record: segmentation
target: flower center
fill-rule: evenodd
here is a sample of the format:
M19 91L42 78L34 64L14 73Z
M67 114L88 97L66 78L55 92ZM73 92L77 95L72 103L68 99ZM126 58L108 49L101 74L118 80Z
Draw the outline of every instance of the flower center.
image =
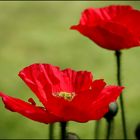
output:
M55 93L54 97L55 96L61 98L63 98L68 101L72 101L73 97L74 99L75 93L63 92L58 92L60 93Z

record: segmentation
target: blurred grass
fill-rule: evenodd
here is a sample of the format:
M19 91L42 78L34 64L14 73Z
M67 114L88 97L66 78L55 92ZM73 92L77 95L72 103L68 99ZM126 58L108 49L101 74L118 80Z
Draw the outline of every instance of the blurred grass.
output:
M0 90L8 94L26 100L30 97L35 97L29 89L21 80L17 75L20 70L26 66L36 62L45 63L50 63L54 65L57 65L64 69L65 68L70 67L77 70L85 70L92 71L95 79L104 78L108 84L116 84L116 67L115 63L114 52L106 50L96 46L93 42L79 34L78 32L69 30L70 26L78 23L81 12L84 9L90 7L100 7L112 4L125 4L131 5L140 10L140 1L95 1L91 2L87 1L72 1L67 2L63 1L27 2L18 1L8 2L0 2L0 3L0 66L1 64L0 73ZM140 65L139 61L140 57L140 49L139 47L123 51L123 57L122 61L123 65L123 82L125 87L126 87L124 92L128 132L129 138L134 139L134 130L138 122L140 122L140 113L139 109L140 105L139 101L140 97L140 77L139 73L140 69ZM0 101L0 139L11 138L15 139L16 138L22 139L23 138L48 138L48 125L43 124L29 120L16 113L12 113L6 110ZM76 133L82 138L93 138L94 121L92 121L82 124L83 123L70 122L69 125L68 130ZM114 136L114 138L123 139L120 115L119 113L116 118ZM105 138L106 124L105 120L102 118L103 127L102 125L100 138ZM58 138L59 126L57 122L56 127L55 137Z

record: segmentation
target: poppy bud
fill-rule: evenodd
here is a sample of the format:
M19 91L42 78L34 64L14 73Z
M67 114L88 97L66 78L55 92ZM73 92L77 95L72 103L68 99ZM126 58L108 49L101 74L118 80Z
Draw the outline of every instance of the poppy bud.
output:
M115 102L113 102L109 104L109 110L105 115L104 117L108 120L106 121L112 120L115 115L117 114L118 110L118 104Z
M136 128L135 131L135 135L138 140L140 140L140 123L139 123Z

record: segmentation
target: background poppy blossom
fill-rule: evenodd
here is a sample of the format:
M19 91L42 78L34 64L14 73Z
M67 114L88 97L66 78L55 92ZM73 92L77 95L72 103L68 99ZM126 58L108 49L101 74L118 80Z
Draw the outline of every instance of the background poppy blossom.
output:
M125 49L137 46L140 46L140 11L134 9L130 6L111 5L113 6L109 6L102 8L89 8L85 10L82 14L79 24L77 25L72 26L71 29L79 31L80 33L89 38L101 47L111 50L118 50Z
M104 86L107 84L102 80L93 80L91 72L83 71L76 71L69 69L61 70L57 67L49 64L34 64L27 67L20 71L19 75L23 80L31 89L35 94L43 105L42 107L36 106L35 101L31 98L28 100L30 103L23 101L19 99L8 96L2 93L0 93L6 108L12 111L17 112L30 119L41 122L45 123L49 123L61 121L71 121L69 120L80 122L86 122L90 120L97 120L104 116L104 114L108 112L109 103L115 101L122 91L123 87L115 86Z

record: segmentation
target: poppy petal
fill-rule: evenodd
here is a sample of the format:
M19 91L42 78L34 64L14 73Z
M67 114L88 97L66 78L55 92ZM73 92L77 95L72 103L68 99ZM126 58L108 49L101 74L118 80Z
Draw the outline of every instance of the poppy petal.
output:
M121 91L122 91L122 87L113 86L109 86L105 87L106 83L102 79L93 81L91 73L86 71L74 71L69 68L64 70L60 70L59 67L54 66L49 64L33 64L20 71L19 75L32 90L36 95L45 107L38 107L33 99L31 97L28 101L31 103L28 103L19 99L8 96L2 93L0 93L6 108L12 111L17 112L24 116L33 120L45 123L51 123L60 121L69 121L86 122L90 120L94 120L99 119L104 116L104 114L108 111L109 103L115 100L119 96Z
M114 6L109 6L101 8L89 8L85 10L82 14L79 24L77 25L72 26L71 29L79 31L82 34L90 39L101 47L104 48L111 50L117 50L126 49L134 47L140 46L140 30L139 26L140 22L140 11L134 9L130 6L120 5L112 5Z
M97 99L94 101L93 102L91 108L90 107L91 112L90 113L92 114L88 115L93 119L97 119L95 120L101 119L102 116L104 116L104 114L108 112L109 106L110 103L116 101L117 97L121 94L124 87L114 86L106 86L99 95Z
M65 106L64 104L67 104L67 101L65 101L62 99L53 96L56 94L63 91L66 92L70 92L68 93L83 91L89 88L92 82L92 74L89 72L85 71L81 71L77 72L73 70L69 69L67 69L60 71L59 68L48 64L33 64L23 69L19 74L19 75L25 82L35 93L40 100L47 109L51 111L56 115L61 116L60 114ZM61 101L61 105L60 103Z
M102 91L102 90L105 86L106 84L103 79L101 79L93 81L92 86L91 84L92 90L94 93L95 94L96 94Z
M80 33L94 41L97 44L103 48L106 48L110 50L118 50L128 48L135 47L140 45L140 42L138 36L135 36L133 32L129 32L131 31L123 25L117 23L111 22L103 23L105 24L100 24L94 27L88 27L79 25L74 27L73 29L78 30Z
M64 106L63 107L63 111L61 111L61 115L66 117L64 118L67 120L71 120L79 122L85 122L89 121L89 110L93 101L97 101L96 100L106 84L103 80L104 79L99 79L101 80L97 80L93 81L92 86L91 84L91 89L88 88L87 90L81 91L77 93L77 94L72 101L68 104ZM95 94L92 94L93 93ZM72 112L74 113L71 113Z
M119 16L123 16L130 12L132 9L132 7L130 6L112 6L114 5L106 7L100 8L91 8L85 9L82 13L80 20L79 25L83 25L91 27L89 26L95 26L99 24L103 21L111 21L111 20L116 18L116 20ZM78 26L78 25L75 25L70 27L72 28L70 29L75 29L75 26Z
M75 88L72 90L76 92L76 93L89 89L90 86L92 82L93 77L91 72L83 71L79 71L77 72L70 69L66 69L62 71L63 75L65 78L69 79L67 82L68 84Z
M49 64L33 64L25 68L19 72L19 75L22 79L31 89L37 96L46 108L47 104L47 101L49 97L51 97L53 92L58 92L62 90L61 88L63 88L61 82L61 73L58 67L53 66Z
M79 71L77 72L73 70L69 69L64 69L66 70L62 70L62 71L63 78L61 82L62 82L64 86L64 82L65 83L65 87L67 87L66 92L68 91L70 93L68 94L73 94L75 99L75 96L81 92L88 90L92 83L92 76L91 72L83 71ZM72 117L70 116L76 116L70 111L74 112L76 112L75 111L77 107L75 105L74 109L72 106L71 108L71 102L74 102L72 101L67 101L62 98L56 97L54 97L47 101L47 109L53 113L54 114L58 116L65 116L65 119L68 120ZM73 90L68 90L70 89L72 89Z
M130 11L126 14L121 15L115 18L114 21L125 26L126 27L136 36L139 37L139 41L140 39L140 27L139 29L140 21L140 11L136 10L132 10Z
M17 112L22 115L26 117L35 121L41 122L44 123L52 123L58 121L60 121L60 118L58 118L55 116L46 111L44 108L38 107L34 105L28 103L24 101L17 98L11 97L4 94L0 92L0 98L1 96L6 108L11 111L16 112Z

